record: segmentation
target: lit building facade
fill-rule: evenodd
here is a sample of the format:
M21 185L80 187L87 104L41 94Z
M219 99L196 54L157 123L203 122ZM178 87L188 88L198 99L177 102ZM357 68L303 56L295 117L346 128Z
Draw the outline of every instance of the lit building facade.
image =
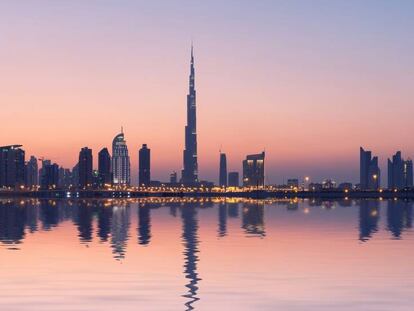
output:
M258 154L248 155L243 162L243 186L248 187L263 187L265 183L265 152Z
M185 127L185 148L183 152L183 166L181 182L185 184L193 184L198 183L198 170L197 147L196 115L196 101L195 78L194 58L193 53L193 48L191 48L191 62L190 66L189 87L189 93L187 96L187 124Z
M121 133L116 136L113 140L112 147L112 163L113 185L130 185L130 159L123 131Z

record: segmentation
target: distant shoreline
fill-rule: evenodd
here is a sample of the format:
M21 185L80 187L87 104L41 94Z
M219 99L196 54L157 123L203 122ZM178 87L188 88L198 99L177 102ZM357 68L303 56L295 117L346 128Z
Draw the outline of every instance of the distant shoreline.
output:
M134 198L157 197L166 197L189 198L206 197L208 198L217 197L261 199L274 198L289 199L293 198L328 199L410 199L414 199L414 190L410 190L390 191L392 190L374 191L350 191L346 192L342 190L306 191L266 191L262 190L254 191L232 192L160 192L126 191L127 190L117 191L87 190L73 191L58 190L46 191L0 191L0 198L46 198L50 199L59 198L69 198L73 199L80 198L101 198L105 199L118 198Z

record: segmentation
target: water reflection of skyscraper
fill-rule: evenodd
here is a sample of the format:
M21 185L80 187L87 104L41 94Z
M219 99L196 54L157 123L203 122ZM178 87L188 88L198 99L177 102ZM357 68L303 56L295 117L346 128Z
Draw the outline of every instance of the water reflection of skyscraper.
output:
M266 235L264 223L264 203L258 202L253 204L249 203L244 203L242 211L242 227L245 231L248 236L254 236L263 237Z
M231 218L237 218L239 215L239 203L230 202L232 203L227 203L228 209L228 217Z
M218 206L218 236L221 237L222 237L226 236L227 232L227 203L223 202L220 202Z
M90 204L85 201L78 201L76 204L74 209L75 211L74 221L77 226L78 230L78 235L81 242L88 242L92 241L93 228L92 224L93 218L93 208L96 204Z
M412 227L412 216L413 218L412 207L413 203L408 201L394 200L389 200L387 207L387 230L389 230L395 239L401 239L401 236L404 231Z
M20 207L14 202L6 202L0 204L0 240L2 243L7 245L9 249L15 249L17 245L21 243L24 238L25 234L26 217L26 213L25 209Z
M150 207L143 204L139 204L138 209L138 243L141 245L147 245L150 243L151 235L151 222Z
M365 242L369 240L372 236L372 235L378 231L378 223L380 215L379 208L379 201L375 200L363 200L359 201L359 210L359 241Z
M194 310L194 303L200 299L197 296L198 286L198 282L202 279L198 277L197 268L197 263L199 260L197 253L199 252L198 247L198 230L197 207L191 205L181 207L181 213L183 224L182 240L184 247L184 274L188 282L185 286L188 288L188 292L182 296L188 299L185 303L186 310Z
M100 239L101 242L107 242L111 231L111 226L113 213L112 206L106 206L105 202L103 201L99 201L97 202L98 208L98 232L97 234Z
M112 227L111 232L111 245L115 259L120 260L125 257L125 251L129 237L130 217L130 206L128 202L124 205L117 205L113 207Z

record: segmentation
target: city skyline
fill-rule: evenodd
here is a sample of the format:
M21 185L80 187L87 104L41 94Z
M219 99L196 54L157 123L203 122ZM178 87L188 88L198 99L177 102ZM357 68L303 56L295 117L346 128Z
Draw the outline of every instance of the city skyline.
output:
M193 37L197 57L199 177L217 182L218 152L220 145L227 156L228 170L241 172L242 159L247 155L266 149L266 183L281 183L289 178L308 175L318 182L325 178L358 182L358 157L355 151L362 145L379 156L381 172L386 172L388 158L398 149L407 157L414 156L414 144L410 140L409 128L413 97L410 78L414 68L412 57L414 44L410 31L413 23L409 13L413 4L401 1L398 7L386 1L360 3L356 1L306 4L264 1L252 9L247 2L235 2L181 5L179 1L172 4L139 4L127 1L115 9L109 4L85 3L74 1L64 4L41 1L34 4L1 3L1 12L8 44L0 53L0 64L4 71L0 81L4 91L0 95L7 134L1 137L2 145L22 144L28 156L44 157L70 169L76 164L79 150L86 145L92 149L94 160L103 147L110 148L111 139L124 125L131 158L131 181L138 179L137 149L146 142L152 150L152 177L157 180L167 180L171 171L181 172L183 141L182 129L185 119L188 66L188 47ZM338 29L333 33L329 26L334 18ZM154 13L151 20L143 13ZM182 11L172 10L178 4ZM56 27L49 27L51 21Z

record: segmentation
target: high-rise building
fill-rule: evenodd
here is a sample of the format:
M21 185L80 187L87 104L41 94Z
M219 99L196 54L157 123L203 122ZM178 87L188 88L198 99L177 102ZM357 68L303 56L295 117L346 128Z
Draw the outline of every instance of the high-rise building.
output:
M170 183L172 184L176 184L178 180L177 179L177 171L176 173L175 171L171 173L170 176Z
M228 175L228 186L231 187L239 187L239 172L229 172Z
M115 136L113 140L112 147L112 164L113 184L118 185L130 185L130 160L126 143L122 129L121 133Z
M191 184L198 183L198 172L197 149L196 115L196 101L195 78L194 60L193 51L193 47L191 47L191 62L190 66L189 87L189 93L187 96L187 124L185 127L185 148L183 152L183 166L181 182L185 184Z
M410 188L414 186L413 173L413 163L411 159L406 159L408 160L404 161L404 173L405 187L410 187Z
M91 187L92 187L93 183L93 161L92 150L87 147L83 147L85 148L82 148L79 154L79 188L84 189Z
M413 177L412 161L410 160L405 161L401 155L401 151L397 151L395 155L393 155L392 159L388 159L388 189L401 189L405 187L412 187L413 183Z
M143 144L141 149L139 151L139 185L142 186L146 185L147 186L149 185L151 180L150 173L150 150L147 146L147 144Z
M73 167L72 172L71 184L73 187L77 187L79 184L79 163L78 163Z
M219 186L222 187L224 186L225 188L227 185L227 165L226 154L224 153L220 153L220 161L219 180Z
M258 154L248 155L243 162L243 185L247 187L264 187L264 168L265 152Z
M49 160L44 160L42 165L41 186L42 189L46 190L50 190L58 188L59 180L59 166L55 163L51 164Z
M35 156L31 156L29 161L26 163L25 172L25 183L27 187L33 187L38 185L39 184L38 177L38 161Z
M6 187L17 188L25 185L25 151L21 149L21 145L13 145L7 146L0 147L0 187Z
M100 186L102 186L106 184L111 184L112 182L111 161L111 157L107 148L104 148L99 152L98 157L98 166L99 182Z
M371 151L366 151L360 146L360 190L375 190L379 189L381 184L380 179L380 169L378 165L378 157L372 157Z

